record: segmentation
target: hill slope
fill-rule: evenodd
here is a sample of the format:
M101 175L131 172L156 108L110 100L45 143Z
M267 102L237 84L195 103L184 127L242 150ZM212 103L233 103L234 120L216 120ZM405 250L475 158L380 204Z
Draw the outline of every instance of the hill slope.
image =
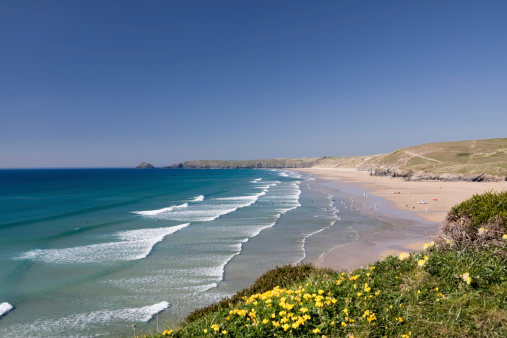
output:
M227 161L211 160L189 161L173 165L167 168L210 169L251 168L305 168L318 167L341 168L353 168L370 171L374 174L410 177L421 177L429 179L466 179L475 180L492 179L491 175L502 178L507 177L507 138L494 139L431 143L403 148L387 154L364 156L335 157L297 158L265 159L242 161Z

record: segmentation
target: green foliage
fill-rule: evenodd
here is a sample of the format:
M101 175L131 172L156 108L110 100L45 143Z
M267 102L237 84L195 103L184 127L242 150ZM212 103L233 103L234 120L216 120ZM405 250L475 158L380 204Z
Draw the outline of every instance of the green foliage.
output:
M305 280L312 274L320 274L331 273L333 270L317 268L309 262L296 265L287 265L270 270L265 273L254 282L253 285L238 292L230 298L223 299L219 302L204 308L195 310L185 318L185 322L191 322L199 318L204 315L211 313L223 308L227 308L242 301L243 297L252 294L265 292L272 289L277 286L284 287Z
M477 228L489 222L489 220L498 215L501 217L503 224L507 230L507 191L496 193L490 191L482 194L476 194L471 198L452 208L447 217L448 220L452 222L456 222L460 219L468 219L471 221L471 225Z

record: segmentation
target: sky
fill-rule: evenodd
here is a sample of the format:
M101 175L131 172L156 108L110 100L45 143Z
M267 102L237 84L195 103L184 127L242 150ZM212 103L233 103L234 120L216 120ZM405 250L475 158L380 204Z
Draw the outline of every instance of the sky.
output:
M233 160L293 157L345 156L387 153L403 147L433 142L507 137L507 1L405 1L298 1L294 0L116 1L37 1L1 0L0 5L0 168L113 167L134 167L141 161L163 166L190 160L212 159Z

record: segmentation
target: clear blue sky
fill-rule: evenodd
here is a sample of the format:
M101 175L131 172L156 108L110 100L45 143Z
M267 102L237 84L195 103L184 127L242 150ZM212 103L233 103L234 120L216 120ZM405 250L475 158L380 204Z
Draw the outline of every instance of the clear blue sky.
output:
M27 167L133 167L143 160L159 166L197 159L231 159L364 155L390 152L402 147L431 142L507 137L507 1L377 1L123 1L34 1L2 0L0 6L0 168Z

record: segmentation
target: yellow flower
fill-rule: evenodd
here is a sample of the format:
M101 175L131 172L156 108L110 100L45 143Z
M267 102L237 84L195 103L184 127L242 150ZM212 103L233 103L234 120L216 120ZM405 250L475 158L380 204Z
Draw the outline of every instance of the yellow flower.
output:
M485 233L487 231L482 227L478 229L478 233L481 234Z
M315 334L320 332L320 330L321 329L317 328L313 330L313 334L314 332Z
M341 326L346 327L347 325L345 322L341 322Z
M288 324L284 324L282 327L284 330L285 332L288 328L289 330L290 325Z
M424 250L425 250L433 246L434 246L435 242L434 244L434 241L429 242L431 243L425 243L424 246Z
M207 333L209 331L206 329L204 329L204 333Z
M226 332L228 331L224 330L223 329L222 334L226 335L228 333Z
M163 331L162 334L164 336L171 335L173 331L171 330L165 330L167 331Z
M427 260L419 260L418 262L418 266L423 267L425 265L426 261Z
M503 240L507 240L507 234L504 234L502 237Z
M468 284L470 284L472 280L472 278L470 277L468 272L463 274L462 273L461 278Z
M266 324L270 321L269 320L265 318L265 319L262 320L262 324Z
M410 254L405 252L404 252L400 254L399 257L400 260L404 260L410 257Z

